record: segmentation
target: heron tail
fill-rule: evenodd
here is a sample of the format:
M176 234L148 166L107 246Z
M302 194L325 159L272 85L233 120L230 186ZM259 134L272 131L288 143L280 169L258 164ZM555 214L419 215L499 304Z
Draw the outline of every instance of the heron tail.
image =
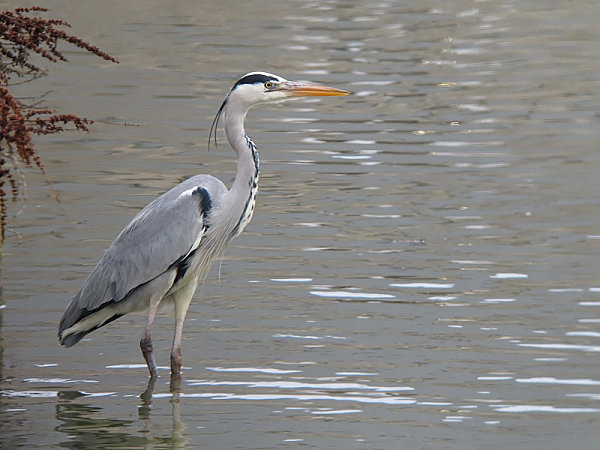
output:
M79 342L84 336L88 334L91 330L90 331L82 332L71 334L64 336L59 332L59 341L61 345L63 345L68 348L73 346Z
M102 307L98 309L90 311L84 308L78 308L76 302L72 302L67 309L61 319L59 326L58 336L60 344L68 348L73 346L89 333L117 319L125 314L116 312L114 308L114 304L106 304Z

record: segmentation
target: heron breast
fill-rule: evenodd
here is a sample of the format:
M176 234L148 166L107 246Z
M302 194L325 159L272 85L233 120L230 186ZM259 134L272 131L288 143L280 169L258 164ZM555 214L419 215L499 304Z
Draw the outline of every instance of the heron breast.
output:
M240 234L251 220L254 212L255 206L256 196L258 189L258 173L253 179L250 184L250 194L247 201L239 223L236 232L236 236Z

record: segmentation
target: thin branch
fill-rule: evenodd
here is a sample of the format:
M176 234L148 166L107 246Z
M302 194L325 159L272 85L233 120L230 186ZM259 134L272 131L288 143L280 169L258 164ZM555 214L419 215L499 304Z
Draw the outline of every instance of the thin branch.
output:
M43 109L41 103L44 96L26 99L34 101L26 105L21 98L14 98L8 87L30 81L46 75L48 70L29 60L33 54L52 62L69 61L58 48L60 41L70 44L111 62L119 63L116 59L89 43L76 36L68 34L61 28L69 28L71 24L61 19L44 19L36 16L41 13L46 13L49 9L35 6L17 8L13 11L0 11L0 244L4 235L7 210L7 198L16 201L24 196L26 184L22 166L29 167L35 166L45 176L44 165L35 150L32 136L54 134L70 129L86 132L94 121L71 114L61 114L53 110ZM47 180L57 200L60 201L49 180Z

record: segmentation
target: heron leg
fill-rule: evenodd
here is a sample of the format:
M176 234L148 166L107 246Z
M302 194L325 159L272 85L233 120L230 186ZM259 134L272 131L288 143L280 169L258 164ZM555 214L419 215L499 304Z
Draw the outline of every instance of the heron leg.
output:
M175 329L171 354L171 376L180 374L182 362L181 348L182 342L183 327L186 314L197 285L197 279L193 279L178 291L176 293L172 294L173 298L175 314Z
M151 331L156 315L159 303L158 301L151 304L147 321L140 343L140 347L151 377L157 377L158 373L153 354L153 346L151 336Z
M171 270L165 272L151 281L142 285L133 292L128 301L133 305L148 305L148 317L144 331L140 341L140 347L148 368L151 377L158 377L157 367L154 360L153 353L153 346L151 336L152 327L155 320L159 305L163 299L168 290L173 284L176 275L175 270Z

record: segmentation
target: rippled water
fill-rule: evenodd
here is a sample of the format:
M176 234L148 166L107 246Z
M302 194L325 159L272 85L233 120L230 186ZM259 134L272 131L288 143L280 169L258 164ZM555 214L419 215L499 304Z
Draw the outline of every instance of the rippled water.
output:
M12 219L3 254L4 302L2 313L1 432L4 447L253 448L596 448L600 415L600 320L598 156L599 57L598 4L583 0L549 4L532 1L366 2L107 1L91 3L51 0L52 15L70 20L73 32L92 41L122 61L115 66L70 50L71 64L52 67L50 76L20 89L53 90L47 98L52 107L124 126L98 123L90 134L66 134L37 141L50 180L61 201L58 205L44 177L28 173L29 200L23 205L11 205ZM209 171L230 183L235 164L221 134L219 151L206 151L209 124L229 86L243 73L257 68L352 90L351 97L298 102L252 110L246 128L261 150L261 188L254 220L214 270L190 308L185 333L182 385L170 385L167 366L173 321L167 313L159 318L154 335L162 379L150 387L138 345L144 318L129 316L89 335L89 339L69 350L57 346L56 326L61 313L113 237L147 201L190 175Z

